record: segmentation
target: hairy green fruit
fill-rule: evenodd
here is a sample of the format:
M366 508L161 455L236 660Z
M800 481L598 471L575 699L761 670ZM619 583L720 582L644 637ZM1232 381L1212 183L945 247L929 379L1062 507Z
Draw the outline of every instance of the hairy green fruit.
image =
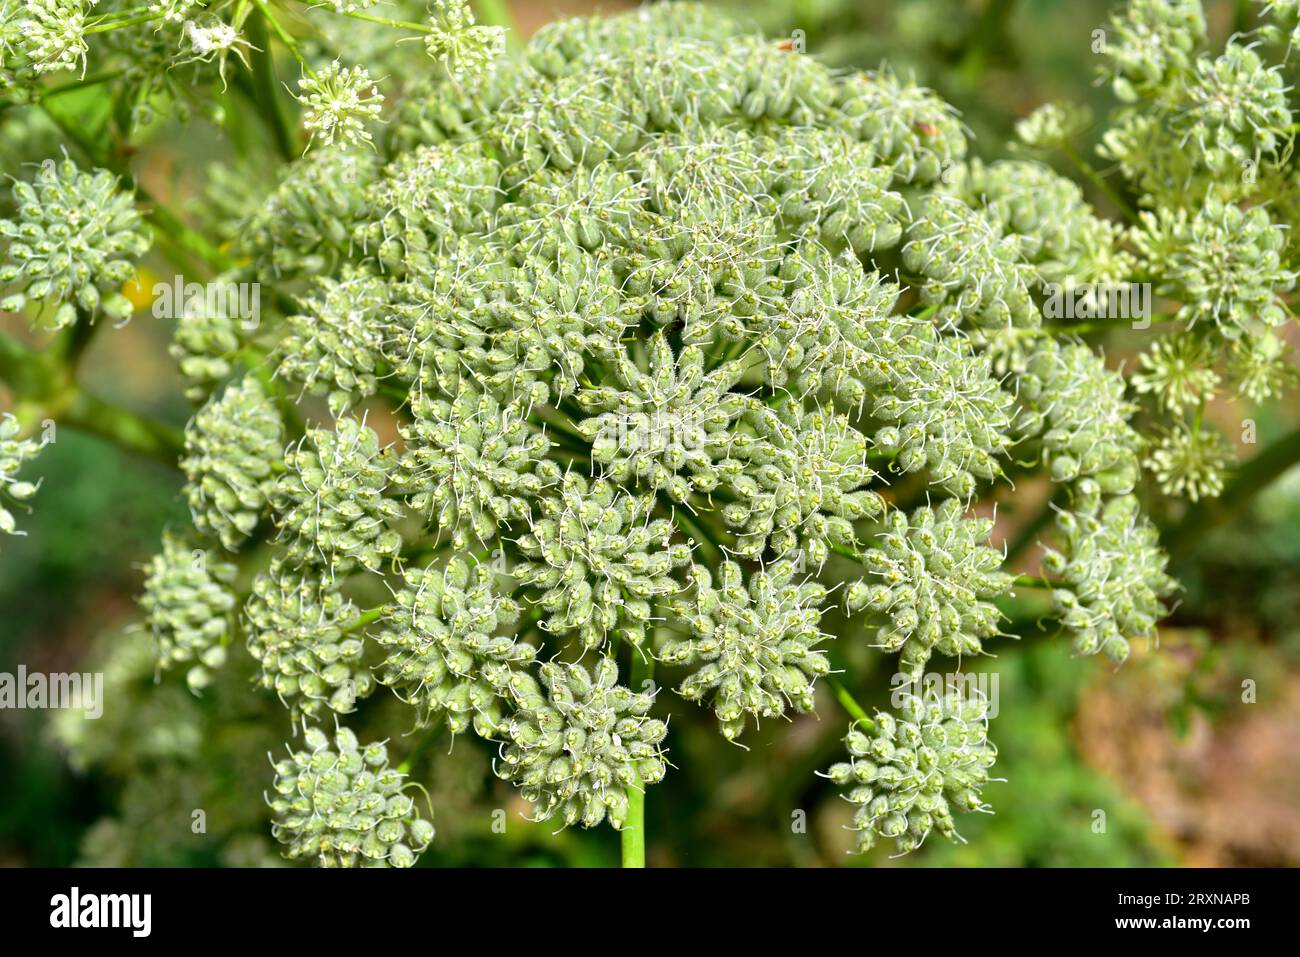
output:
M105 170L86 173L67 157L60 162L48 161L30 183L18 181L12 185L16 218L0 220L0 238L5 241L5 256L0 268L0 287L18 287L0 302L0 309L17 312L30 301L56 304L49 324L58 330L75 322L79 311L92 318L101 312L112 320L127 320L134 309L119 288L134 275L135 262L151 245L129 194L119 191L115 178Z
M612 659L602 658L591 672L579 664L548 663L540 667L540 682L521 671L511 681L518 709L503 731L507 742L498 773L514 781L542 821L557 815L566 823L594 827L607 818L616 829L623 827L628 809L628 789L640 790L662 779L667 768L660 745L668 730L662 721L645 716L653 701L652 695L635 692L617 683L618 667Z
M901 854L918 848L932 831L954 840L957 835L952 811L987 811L980 788L990 780L988 771L995 761L996 751L987 740L987 702L949 694L903 695L897 715L878 711L874 720L850 729L844 741L851 760L832 766L827 775L836 784L849 789L844 797L856 807L853 822L859 853L868 850L882 837L893 839Z
M886 622L877 635L882 648L900 652L900 670L918 680L934 651L953 657L977 655L983 651L981 641L998 634L999 611L987 600L1008 591L1011 577L1000 570L1002 556L986 544L993 523L990 519L964 517L957 501L949 499L937 508L921 507L908 516L900 511L890 511L878 547L867 550L862 561L873 577L849 585L845 599L849 612L869 611L883 616Z
M156 640L158 666L164 668L177 664L188 664L186 679L191 690L198 692L211 683L213 671L226 663L228 645L234 626L234 612L237 602L233 587L238 568L230 562L215 559L204 550L178 536L168 534L163 537L163 550L147 565L144 592L139 602L146 615L145 624Z
M16 530L16 519L6 506L5 498L9 500L8 504L23 503L36 493L40 483L17 479L17 472L28 461L34 458L40 450L40 444L32 438L19 438L20 424L17 418L8 412L0 416L0 531L8 535L25 534Z
M286 848L286 855L291 859L308 856L327 867L409 867L434 838L432 823L418 816L414 799L405 792L404 775L388 766L387 748L382 742L361 747L355 735L344 727L338 730L332 743L323 731L308 726L304 734L303 749L289 751L289 757L275 763L274 796L267 799L275 816L272 833Z
M265 512L273 482L273 467L282 450L282 425L279 414L254 377L230 385L220 399L212 401L197 413L186 433L186 458L180 463L188 479L185 492L197 530L220 539L225 548L234 551L251 535Z
M142 605L163 667L183 662L197 691L164 744L197 768L199 707L266 706L238 732L251 740L289 716L296 736L276 770L272 831L292 860L408 866L433 838L407 792L407 771L439 793L437 737L452 735L558 826L612 824L636 861L648 787L667 775L668 714L692 762L700 723L742 747L768 744L766 720L812 730L828 705L859 718L830 777L848 792L861 851L888 837L909 852L934 832L956 841L956 811L982 811L993 760L985 703L947 695L903 698L872 720L856 702L872 672L919 680L990 654L1037 623L1117 662L1157 628L1175 588L1154 521L1227 490L1234 457L1209 402L1278 397L1296 380L1287 352L1297 212L1287 91L1267 46L1233 42L1212 55L1198 3L1137 0L1107 28L1104 71L1123 103L1100 137L1111 169L1094 171L1075 146L1092 122L1081 108L1045 106L1023 121L1015 158L974 159L959 115L936 94L890 72L833 71L792 41L768 42L706 7L677 3L546 25L518 55L500 55L501 31L456 1L394 0L396 21L360 2L306 6L290 20L278 4L156 5L136 23L123 0L104 0L85 49L131 58L109 125L115 140L81 147L124 177L142 132L171 122L154 105L195 103L236 154L185 216L140 190L141 211L108 172L83 173L67 160L24 174L0 223L10 307L55 313L50 357L0 338L0 369L24 426L53 416L182 467L193 529L168 535L150 567ZM195 410L184 433L96 398L75 367L97 312L125 319L120 290L147 246L146 221L177 268L264 293L255 317L198 296L179 306L172 347ZM7 416L0 424L0 494L21 503L36 489L16 476L37 449ZM51 97L10 32L4 33L6 97ZM299 63L300 122L267 107L268 66ZM227 96L168 97L182 81L218 83L248 62ZM382 744L362 748L349 726L403 750L395 771ZM1045 151L1061 150L1088 182L1068 180ZM378 27L399 27L413 42L380 49ZM1017 574L1036 543L1044 548L1042 575ZM73 41L48 61L60 70L83 55Z
M449 729L456 734L470 727L487 739L498 732L506 714L513 677L533 662L537 648L504 633L517 623L521 610L518 603L494 591L494 572L488 564L469 565L455 557L443 567L407 570L404 585L395 595L392 608L385 617L385 627L373 637L388 652L377 677L417 710L421 724L445 715Z
M366 697L374 687L374 679L363 661L365 647L360 633L361 613L330 580L324 579L319 568L292 570L278 561L255 578L243 610L250 653L260 666L260 685L274 692L295 717L319 718L328 711L345 714L354 710L357 700Z
M673 612L690 625L690 637L665 643L658 653L659 660L668 664L698 665L678 689L685 699L699 701L709 696L724 736L734 740L743 732L747 718L780 717L790 707L803 713L814 709L813 682L831 669L825 653L815 647L828 637L819 630L820 610L827 588L813 581L798 581L791 562L781 562L752 576L746 585L740 565L726 561L718 571L717 582L704 566L694 565L688 577L688 593L672 601Z

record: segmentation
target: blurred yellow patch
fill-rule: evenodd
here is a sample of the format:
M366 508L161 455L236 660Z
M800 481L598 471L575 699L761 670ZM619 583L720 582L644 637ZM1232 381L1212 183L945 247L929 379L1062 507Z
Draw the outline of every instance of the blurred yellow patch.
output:
M124 284L121 290L122 294L128 299L134 308L138 310L150 305L153 301L153 288L160 278L147 268L139 268L131 280Z

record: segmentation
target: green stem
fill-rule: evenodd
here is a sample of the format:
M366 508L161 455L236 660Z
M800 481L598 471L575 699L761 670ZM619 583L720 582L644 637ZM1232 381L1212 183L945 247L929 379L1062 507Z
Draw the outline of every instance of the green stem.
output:
M305 75L311 77L315 75L302 53L297 43L270 10L266 0L251 0L280 41L297 61Z
M111 81L123 75L126 71L122 69L116 69L65 83L49 87L41 91L38 95L38 99L42 101L70 92Z
M512 42L516 32L514 21L504 0L477 0L474 4L477 22L486 26L502 26L508 30L508 42ZM435 31L430 24L384 17L360 11L336 11L346 17L360 21L411 31L426 35Z
M164 14L160 12L147 12L124 19L97 23L87 27L82 31L83 35L91 35L110 32L125 28L142 24L162 18Z
M183 449L183 435L181 431L169 425L142 416L130 410L111 404L77 389L71 398L61 419L65 424L108 440L124 450L153 459L175 469Z
M1013 579L1013 586L1050 590L1054 590L1062 588L1069 588L1068 584L1041 577L1025 575L1016 575Z
M295 157L294 134L286 115L275 73L274 59L271 53L266 26L267 21L262 17L254 17L248 27L250 44L254 49L252 56L252 91L259 108L258 113L270 128L278 150L284 159L291 160Z
M1235 0L1233 18L1233 34L1244 34L1248 31L1253 20L1255 11L1249 0Z
M1052 506L1054 498L1045 502L1034 517L1021 526L1015 538L1008 547L1004 564L1009 566L1017 560L1034 542L1040 533L1050 522L1054 513Z
M442 725L442 718L440 717L424 732L414 748L408 756L396 769L400 774L409 774L416 761L424 753L437 737Z
M827 542L828 546L833 552L860 564L864 563L864 557L855 550L847 546L833 542Z
M432 28L427 24L382 17L358 11L340 11L343 16L357 20L387 26L398 29L410 30L424 34L432 33Z
M1095 168L1081 156L1071 143L1063 143L1061 149L1066 156L1086 178L1096 186L1117 208L1130 222L1134 223L1138 221L1137 214L1128 202L1122 198L1116 190L1102 178Z
M709 566L717 568L725 558L720 543L707 527L685 505L676 503L660 492L660 501L678 521L679 520L687 533L697 540Z
M43 377L44 367L38 360L42 353L30 349L13 337L0 333L0 381L9 385L17 393L29 395L35 393Z
M567 417L564 412L558 409L554 409L555 415L545 414L543 408L535 408L535 413L547 429L564 436L573 442L575 452L579 448L586 452L590 448L588 440L571 425L567 422Z
M341 632L346 634L366 626L381 618L384 614L388 606L381 606L369 609L359 615L357 619L341 629Z
M1007 23L1015 5L1015 0L987 0L978 21L970 34L971 38L958 69L961 75L967 83L976 84L983 78L990 55L1005 61L1009 60Z
M645 807L646 789L638 773L634 772L637 779L627 788L628 800L628 815L620 831L621 839L622 864L623 868L646 868L646 849ZM653 679L654 662L648 653L633 647L630 681L632 690L639 693L645 682Z
M19 399L15 408L24 432L29 432L48 419L108 440L125 451L151 458L175 469L184 447L183 434L178 429L100 399L81 390L75 383L74 372L77 353L89 339L91 324L83 317L73 329L66 330L53 348L39 351L31 350L7 336L0 336L0 377L13 388Z
M835 675L827 675L825 679L834 692L837 700L849 715L868 730L874 729L874 724L863 707L857 702L845 686Z
M1036 333L1040 331L1056 336L1081 335L1096 332L1107 332L1132 328L1131 321L1114 319L1089 322L1075 322L1065 325L1046 326L1031 331ZM1150 329L1169 326L1182 323L1174 314L1149 321L1145 328Z
M155 235L178 247L218 272L229 270L235 266L235 261L224 253L203 236L183 223L178 217L152 197L146 189L133 180L135 191L140 200L150 207L143 215L154 229Z
M151 12L147 5L134 8L113 11L89 18L86 22L86 27L94 27L133 18Z

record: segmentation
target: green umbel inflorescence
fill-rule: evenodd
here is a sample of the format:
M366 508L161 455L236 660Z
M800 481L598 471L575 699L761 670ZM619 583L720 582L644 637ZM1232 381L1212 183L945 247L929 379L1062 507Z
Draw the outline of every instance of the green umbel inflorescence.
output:
M285 168L278 183L240 224L237 249L254 260L257 275L269 280L322 274L336 270L352 248L352 232L367 210L366 186L376 178L380 162L370 151L346 151L335 148L319 148Z
M881 648L900 652L900 669L914 678L920 677L934 652L954 657L979 655L983 650L981 641L997 635L1000 613L989 599L1008 592L1012 578L1001 570L1002 555L987 544L993 520L964 516L958 502L950 499L936 508L920 507L909 516L899 510L889 512L877 546L866 551L862 560L871 576L849 585L844 599L850 612L866 611L881 616L885 623L877 633Z
M868 442L846 416L789 398L770 406L750 403L731 446L731 456L721 464L730 476L726 485L737 500L723 507L722 519L736 531L736 554L757 559L768 549L780 558L801 555L808 564L819 565L825 561L831 546L848 544L854 538L853 521L880 516L885 504L879 493L866 487L876 475L867 463Z
M498 733L510 706L512 677L533 662L537 648L510 635L521 614L520 604L494 590L495 570L488 564L469 565L457 557L440 566L406 570L404 585L396 592L383 629L373 636L387 653L377 677L417 710L421 725L444 715L450 730L456 734L471 727L486 739Z
M1019 423L1023 434L1039 442L1045 464L1055 482L1071 483L1082 477L1091 477L1112 493L1129 492L1138 478L1138 456L1144 442L1128 422L1135 411L1125 394L1125 383L1120 375L1106 368L1101 359L1086 347L1041 337L1027 351L1017 377L1024 408Z
M1120 247L1122 229L1111 221L1098 217L1086 203L1082 188L1038 161L1002 160L987 164L974 160L954 168L950 177L954 191L1008 237L1013 237L1020 247L1018 255L1033 266L1026 281L1044 292L1047 284L1115 283L1131 273L1134 258Z
M377 742L361 747L356 736L346 728L339 728L332 742L324 732L311 726L305 730L302 749L289 749L289 756L274 763L275 774L274 793L267 799L274 815L272 834L285 846L289 859L308 857L327 867L410 867L433 840L434 825L419 815L414 799L408 794L404 775L389 766L386 744Z
M617 348L606 357L610 382L584 389L577 398L584 411L597 413L577 422L577 429L592 445L592 456L614 481L630 483L638 480L680 502L687 500L693 491L711 492L723 482L719 461L727 456L734 424L747 407L746 396L732 391L743 375L743 364L732 360L706 372L704 350L687 344L676 357L663 333L656 333L645 346L644 370L625 349Z
M544 430L530 422L526 410L517 401L504 406L490 393L477 391L463 381L451 400L420 395L411 403L412 424L402 430L408 449L399 461L397 483L411 490L408 501L413 509L428 516L437 529L445 530L456 548L495 541L502 525L527 519L530 514L529 500L560 481L561 467L547 455L552 445Z
M1139 394L1154 394L1160 406L1174 413L1180 413L1197 407L1215 392L1220 380L1210 361L1208 344L1200 337L1187 333L1174 333L1163 338L1139 357L1139 369L1131 379L1133 387Z
M1103 653L1118 663L1128 657L1131 640L1154 636L1156 624L1168 612L1163 600L1173 592L1175 583L1164 570L1165 559L1158 545L1158 531L1140 512L1136 498L1130 495L1104 499L1096 483L1080 482L1078 500L1071 511L1062 511L1056 518L1061 540L1058 547L1044 552L1043 569L1059 578L1063 586L1053 592L1053 600L1064 630L1080 654Z
M1093 123L1095 118L1088 107L1069 102L1044 104L1016 123L1015 132L1020 141L1033 148L1044 149L1056 148L1069 143L1088 129Z
M317 719L328 712L347 713L374 688L374 679L364 660L365 647L360 630L361 613L320 567L288 568L278 560L254 579L250 596L243 607L249 651L260 667L260 686L273 691L294 715Z
M1211 46L1205 11L1199 0L1128 0L1093 37L1102 69L1120 104L1103 123L1098 153L1119 176L1099 175L1079 154L1089 121L1080 108L1046 104L1016 127L1022 143L1045 154L1054 151L1087 174L1128 222L1124 227L1099 219L1077 202L1064 203L1067 191L1042 177L1029 204L1045 212L1052 207L1074 250L1057 282L1067 289L1082 284L1081 310L1067 313L1101 327L1148 329L1154 319L1165 327L1144 341L1129 379L1137 392L1145 460L1163 494L1193 501L1220 495L1237 454L1228 439L1207 422L1205 406L1222 395L1257 403L1292 386L1296 374L1276 331L1292 318L1289 299L1296 282L1296 182L1291 163L1294 129L1286 72L1299 24L1294 3L1264 3L1239 11L1256 29L1233 34L1220 49ZM1144 306L1117 310L1106 295L1141 293ZM1024 168L1009 181L1015 190L1034 181ZM1110 491L1124 491L1102 474L1093 474ZM993 195L1002 192L1001 184L985 183Z
M306 300L303 313L288 318L290 332L280 345L282 357L277 372L287 380L301 384L308 392L327 395L332 409L340 413L352 404L373 394L378 388L377 373L384 330L379 315L389 306L387 285L373 276L361 275L343 277L341 281L321 278L316 294Z
M793 563L786 560L756 573L746 583L744 570L735 562L723 562L715 578L705 566L693 565L687 578L688 592L669 603L674 614L690 625L688 636L665 643L657 653L661 663L696 667L678 689L690 701L710 700L724 736L733 740L743 732L748 718L779 717L790 707L803 713L814 709L813 682L831 669L825 652L815 647L827 638L818 626L827 588L812 580L801 580Z
M269 492L273 483L273 468L283 449L281 418L257 380L251 376L230 385L219 399L213 399L195 415L186 431L186 457L180 462L188 480L184 491L196 529L219 539L227 549L235 551L254 531L267 510Z
M458 81L470 80L482 74L505 49L505 29L500 26L478 24L469 3L464 0L438 0L433 6L431 19L432 31L424 38L425 49L430 57L442 63L452 78Z
M337 141L347 145L370 144L373 139L367 125L378 118L382 110L383 97L364 66L343 66L337 59L314 73L305 75L298 81L299 91L297 98L303 105L303 124L313 139L328 147Z
M176 312L176 322L169 351L186 383L186 397L196 403L203 403L232 374L242 341L234 306L238 301L225 295L209 297L205 294L187 298Z
M163 538L163 550L146 565L144 590L139 603L145 614L145 625L156 638L158 666L165 668L177 664L188 665L186 677L191 689L197 692L211 684L214 670L226 663L228 645L233 631L237 599L233 589L238 570L233 563L219 558L182 537L168 533Z
M94 6L94 0L5 0L0 5L0 92L20 94L46 73L80 69L85 65L88 48L86 33L87 19Z
M52 305L49 325L55 329L73 325L80 313L92 318L101 313L114 320L126 320L134 309L120 288L134 275L136 261L151 244L130 194L121 190L114 176L103 169L85 173L71 159L46 161L31 182L17 181L13 184L15 216L0 220L0 240L4 240L4 258L0 262L0 289L12 289L0 302L0 310L18 312L30 302Z
M878 712L871 722L851 728L844 741L851 760L833 765L827 775L835 784L848 789L844 795L855 807L853 823L859 853L871 849L881 837L893 839L900 854L917 849L932 831L951 839L958 839L953 811L989 811L980 794L996 758L996 749L987 741L988 703L982 699L952 692L902 695L897 714Z
M1143 214L1142 226L1134 241L1155 272L1166 277L1161 292L1184 303L1179 315L1191 326L1199 322L1212 323L1225 339L1237 339L1259 325L1278 326L1288 318L1280 296L1294 286L1297 275L1282 264L1285 228L1272 222L1266 209L1258 207L1247 210L1211 197L1193 216L1163 210Z
M1185 72L1194 63L1196 49L1205 42L1206 25L1201 4L1198 0L1132 0L1123 11L1112 16L1104 50L1107 60L1102 72L1111 78L1116 95L1123 101L1129 101L1158 92L1175 77Z
M1041 320L1028 288L1035 272L1028 263L1019 237L1005 234L992 217L984 215L946 193L932 193L923 200L903 250L903 265L918 276L918 286L923 302L936 307L935 317L945 325L967 324L977 327L1033 326Z
M1151 635L1173 587L1152 525L1136 508L1144 463L1167 492L1197 499L1219 490L1229 458L1199 412L1220 389L1264 397L1285 388L1291 213L1223 177L1234 162L1278 182L1290 122L1273 68L1243 43L1211 59L1196 4L1137 2L1109 28L1105 63L1126 105L1103 140L1138 209L1124 226L1091 208L1082 189L1036 158L975 161L957 113L938 96L887 71L845 75L694 4L654 4L620 17L548 24L518 56L498 56L499 31L474 23L463 3L439 4L420 43L441 66L384 100L383 61L338 62L324 39L304 46L303 129L276 128L292 161L268 188L231 173L208 204L220 281L271 285L258 323L207 306L182 309L173 347L199 409L186 432L186 493L201 547L237 555L248 594L238 617L225 590L193 582L191 598L147 606L167 639L162 658L203 663L241 625L255 682L300 721L378 722L393 714L422 729L411 764L439 728L486 738L538 817L588 826L637 820L641 792L666 774L666 725L642 673L654 661L666 686L714 711L724 737L741 742L759 721L814 710L841 631L893 657L908 676L994 649L1012 579L983 501L1041 475L1062 512L1044 563L1056 619L1081 652L1123 657L1131 640ZM993 757L980 704L917 698L849 734L850 761L831 775L850 790L861 847L888 836L908 851L932 831L954 838L953 811L978 809ZM327 863L410 863L431 838L381 749L312 730L277 768L276 831L291 855ZM1123 368L1073 334L1105 331L1108 287L1139 279L1173 302L1153 346ZM139 222L121 215L102 262L68 268L78 283L48 290L68 321L100 304L137 255ZM1027 146L1067 148L1089 122L1080 109L1045 107L1020 124ZM254 51L221 7L203 25L193 68ZM106 189L102 210L123 209L111 180L58 168L28 189ZM1081 286L1078 331L1054 309ZM44 203L12 219L57 228ZM847 625L822 609L842 585ZM6 476L30 447L7 445Z
M900 79L887 69L874 73L847 77L836 94L835 124L849 131L854 139L871 144L899 183L926 184L936 180L945 170L966 156L967 138L955 109L931 91Z
M358 564L375 571L387 559L395 557L401 546L401 537L387 522L400 516L400 507L384 494L392 465L390 450L380 448L378 435L361 421L349 417L338 420L336 430L313 429L283 457L286 471L277 481L271 493L272 506L291 559L303 562L320 562L331 571L346 572Z
M600 648L613 634L638 647L644 639L656 599L674 594L680 587L672 572L690 562L690 546L670 541L675 527L667 518L650 518L655 499L647 494L633 494L604 479L592 483L575 473L566 474L555 495L544 497L527 533L516 543L526 559L513 570L519 580L539 593L538 604L544 613L540 627L556 635L575 634L585 648Z
M839 78L812 59L746 36L702 8L681 5L544 27L524 55L423 86L397 109L378 158L321 147L293 166L233 244L254 269L305 287L277 349L280 377L328 400L338 420L292 443L269 497L290 586L272 608L332 601L328 638L263 611L254 648L289 706L313 715L350 708L368 671L358 643L377 644L375 677L415 709L417 723L467 730L502 743L500 770L547 816L585 825L625 821L628 791L661 778L663 729L642 689L620 686L615 656L622 646L684 672L672 682L686 698L712 706L727 738L738 739L751 721L814 708L814 684L830 667L820 622L832 553L860 555L870 573L850 588L849 609L913 673L935 654L973 655L999 632L993 600L1010 586L984 520L965 511L1027 441L1040 443L1058 482L1109 476L1115 492L1132 487L1139 453L1119 381L1083 346L1055 347L1042 335L1037 295L1071 275L1103 280L1128 268L1119 231L1094 215L1076 187L1038 163L966 164L966 132L941 99L888 73ZM355 579L413 559L369 630L342 599ZM350 410L403 396L391 450ZM900 475L945 500L905 516L882 493ZM988 347L1008 328L1022 337L1003 350ZM590 653L598 663L561 664L554 656ZM323 643L339 660L317 661L311 650ZM1058 387L1075 396L1065 408L1050 400Z
M506 743L501 756L501 774L514 782L534 805L539 820L560 817L565 824L597 825L607 818L614 828L622 828L628 814L628 790L640 790L662 779L667 769L660 745L668 731L663 721L647 716L654 696L618 685L618 666L612 658L601 658L591 671L580 664L546 663L539 668L540 682L526 672L516 672L510 683L517 710L502 731Z

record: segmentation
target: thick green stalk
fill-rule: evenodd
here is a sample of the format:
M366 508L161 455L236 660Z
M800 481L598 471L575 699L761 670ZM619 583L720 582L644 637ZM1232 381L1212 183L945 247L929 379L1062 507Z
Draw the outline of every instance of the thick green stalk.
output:
M979 84L985 75L990 57L1005 60L1009 57L1010 37L1007 25L1015 5L1015 0L987 0L979 19L970 33L964 54L958 68L965 82L971 85Z
M628 799L628 816L620 832L621 840L622 867L627 868L644 868L646 843L645 810L646 788L637 774L637 780L627 789ZM645 682L653 679L654 661L646 652L633 647L630 683L633 691L640 692Z
M1036 514L1022 524L1015 538L1008 544L1005 561L1005 566L1010 566L1037 540L1040 533L1051 522L1054 511L1052 507L1054 497L1043 504Z
M285 160L295 159L295 135L284 108L276 75L265 18L259 16L251 18L248 27L250 43L253 48L252 59L252 91L259 108L258 113L271 129L278 151Z
M81 390L75 382L75 366L80 353L88 342L95 326L82 316L76 326L63 332L48 350L32 350L10 337L0 335L0 380L8 384L15 394L15 412L25 435L36 431L46 419L107 439L125 451L145 456L175 468L183 449L183 434L173 427L104 401Z
M833 552L860 564L864 563L864 557L850 546L840 544L832 541L828 541L828 547Z
M382 17L357 11L342 11L342 15L359 21L368 22L400 29L410 30L426 34L432 31L427 24Z
M26 396L38 391L47 377L46 363L42 361L42 353L30 349L12 337L0 332L0 381L10 386L14 392Z
M146 10L137 15L127 18L93 24L87 27L82 31L83 35L92 35L110 32L154 21L163 18L162 12L150 12Z
M346 634L357 630L382 618L387 610L387 606L380 606L374 608L368 609L359 615L357 619L341 629L342 633Z
M109 82L123 75L126 71L121 68L101 73L83 77L72 81L45 88L37 94L37 99L42 101L92 86Z
M1045 578L1020 574L1013 577L1013 586L1039 589L1054 590L1060 588L1069 588L1070 586L1066 583Z

